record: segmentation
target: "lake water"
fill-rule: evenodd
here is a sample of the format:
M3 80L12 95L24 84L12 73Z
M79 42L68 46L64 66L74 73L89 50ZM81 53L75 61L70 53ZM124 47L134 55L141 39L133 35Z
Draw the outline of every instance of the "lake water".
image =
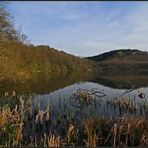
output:
M41 108L41 109L45 110L49 101L51 108L55 114L61 114L67 112L75 119L77 115L77 119L81 120L82 116L107 116L116 117L120 116L129 115L146 116L145 111L141 111L142 105L147 105L148 89L148 77L115 77L111 77L98 77L92 78L88 80L73 80L72 77L63 77L55 79L48 81L44 80L33 82L26 83L22 84L14 84L14 83L4 86L6 87L1 87L0 91L2 96L7 90L11 94L13 90L20 94L28 94L30 93L35 95L32 101L35 104L39 103ZM87 98L78 99L73 95L79 93L83 93L87 95L91 98L89 104L85 99ZM132 106L129 107L137 107L136 111L132 111L127 109L124 105L127 100ZM121 109L117 100L121 100L125 109ZM143 93L143 98L139 97L139 93Z
M45 80L23 83L24 84L16 83L11 83L4 85L0 89L0 95L4 96L6 90L10 96L14 90L19 95L26 95L25 104L27 104L31 101L32 115L31 121L28 114L26 117L24 127L24 141L30 141L32 137L37 137L44 136L44 133L54 133L64 137L67 126L70 122L74 122L77 127L81 126L82 122L88 117L109 117L113 119L126 116L126 117L141 116L147 118L148 116L148 77L117 77L97 77L88 79L72 79L72 77L66 77L56 78L49 81ZM47 124L45 119L39 128L36 122L36 113L37 109L44 112L49 106L50 112L50 120L48 124ZM138 94L142 94L141 96ZM12 102L14 101L12 98ZM65 129L62 128L65 127Z
M122 113L120 113L118 108L117 107L115 112L114 108L116 106L109 105L108 102L115 99L115 98L119 99L121 98L125 99L130 98L128 99L132 100L137 103L137 106L147 102L148 91L148 87L141 87L133 90L113 88L92 82L79 82L81 83L76 83L61 89L58 89L52 92L46 94L38 95L36 96L34 101L38 102L39 101L41 105L42 109L45 109L48 102L50 99L50 102L52 109L58 113L63 113L65 108L70 112L71 116L81 116L82 114L88 116L110 116L114 117L121 116L128 114L130 114L131 113L125 110L124 109ZM78 92L85 92L89 91L91 95L91 98L93 101L86 105L83 101L81 103L79 100L75 101L75 97L74 94ZM140 92L144 93L144 98L139 97ZM145 115L138 111L139 112L135 112L135 115ZM94 95L90 92L95 92L95 94ZM134 114L132 111L132 115Z

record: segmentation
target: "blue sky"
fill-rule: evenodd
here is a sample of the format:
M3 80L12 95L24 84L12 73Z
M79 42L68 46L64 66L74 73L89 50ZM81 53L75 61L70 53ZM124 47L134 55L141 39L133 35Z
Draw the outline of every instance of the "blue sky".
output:
M108 51L116 49L129 49L129 48L133 49L148 50L148 2L89 2L51 2L39 2L10 2L9 9L13 15L15 21L16 27L21 27L23 32L27 35L31 43L37 45L44 44L75 55L78 56L90 56L102 53Z

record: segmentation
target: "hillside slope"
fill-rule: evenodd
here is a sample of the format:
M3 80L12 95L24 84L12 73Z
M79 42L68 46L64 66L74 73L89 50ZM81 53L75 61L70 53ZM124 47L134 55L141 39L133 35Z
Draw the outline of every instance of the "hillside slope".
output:
M122 50L115 50L108 52L95 56L91 57L87 57L87 59L88 59L95 62L96 64L96 69L101 69L101 71L99 74L102 76L106 76L115 77L120 76L125 77L129 76L129 77L133 75L138 77L139 76L144 76L144 77L148 75L148 52L144 52L136 49L133 50L129 49L126 49Z
M90 57L88 57L86 58L94 61L97 62L102 62L117 63L123 63L121 62L128 63L137 63L148 62L148 52L144 52L136 49L131 50L133 49L122 49L118 50L114 50L109 52L106 52L102 54Z
M64 75L68 73L73 73L77 74L82 73L86 73L92 66L91 62L85 59L80 58L66 53L62 51L59 51L51 47L42 45L38 46L29 45L21 43L13 42L2 42L1 40L0 45L0 81L7 79L14 80L25 80L34 79L37 77L39 77L51 79L51 76Z

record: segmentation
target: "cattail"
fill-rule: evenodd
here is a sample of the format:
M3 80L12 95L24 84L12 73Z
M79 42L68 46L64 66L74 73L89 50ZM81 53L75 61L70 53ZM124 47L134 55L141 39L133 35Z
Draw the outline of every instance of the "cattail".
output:
M44 112L42 111L40 111L39 114L40 123L42 124L43 122L43 118Z
M137 111L138 109L138 105L136 103L134 106L134 110Z
M131 124L130 122L128 125L128 127L126 136L125 143L126 147L128 144L128 136L130 132Z
M29 119L32 119L33 114L32 116L33 113L32 112L32 103L30 98L29 100Z
M117 129L117 124L114 124L114 136L113 147L117 146L116 145L116 141Z
M120 98L119 103L119 104L121 108L123 104L123 100L121 99Z
M9 93L7 92L5 92L5 97L8 97L9 95Z
M129 98L125 99L125 102L126 108L129 104L129 100L127 99Z
M6 119L4 115L6 115L4 113L0 111L0 129L5 125Z
M24 107L24 99L23 101L22 97L20 97L20 104L23 109Z
M114 105L118 104L117 103L117 99L115 97L114 101Z
M39 121L39 115L37 113L35 121L36 123L37 125Z
M46 144L47 136L44 132L44 147L46 147Z
M50 116L49 118L50 114L49 116L50 106L50 102L48 100L48 104L46 112L46 121L49 121Z
M74 132L74 125L70 124L69 126L67 136L68 142L69 144L72 136L73 136Z
M20 110L21 118L21 122L23 122L24 116L24 111L23 113L24 109L24 99L23 101L22 97L20 97Z
M17 92L13 91L11 97L16 97L16 93Z

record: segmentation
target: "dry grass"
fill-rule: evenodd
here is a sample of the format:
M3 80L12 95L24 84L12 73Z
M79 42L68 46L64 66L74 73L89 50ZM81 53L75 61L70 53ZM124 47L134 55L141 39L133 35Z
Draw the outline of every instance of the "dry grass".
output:
M96 121L92 119L94 118L88 118L90 119L86 119L86 121L84 123L84 128L86 132L87 138L87 139L83 141L85 142L87 147L96 147L96 142L97 138L96 134L96 130L94 126L95 126L95 122L93 121Z
M50 147L59 147L60 145L60 137L58 135L57 137L54 135L50 135L52 136L47 137L47 146Z
M6 122L5 117L1 111L0 112L0 131L2 129L5 123Z
M102 146L114 146L112 147L121 146L148 146L148 119L141 117L131 116L133 117L128 117L124 116L119 118L119 117L114 119L105 117L85 117L79 124L79 126L74 123L70 121L68 115L66 119L62 120L62 116L60 121L56 121L55 125L55 129L51 129L50 120L52 123L52 116L51 109L49 101L47 107L44 111L40 106L39 103L36 104L37 110L33 112L31 108L33 106L30 100L29 105L25 107L25 103L22 97L20 97L19 102L12 110L8 105L1 106L0 111L0 146L25 146L30 145L35 146L56 147L68 145L69 147L70 145L77 146L75 145L91 147ZM109 103L113 105L118 105L125 109L134 108L135 103L129 99L124 99L122 98L118 100L116 99ZM37 130L34 136L29 139L28 144L24 143L26 139L24 139L24 130L26 130L25 126L29 126L30 122L33 123ZM49 123L46 128L50 129L49 132L42 133L42 129L45 122ZM65 135L61 136L62 132L58 134L57 124L64 130L65 128ZM26 118L24 117L29 116Z
M74 132L75 128L73 124L70 124L68 130L67 135L67 139L68 145L70 143L72 138L73 138L74 134Z
M4 108L3 106L0 112L0 135L3 136L4 136L1 140L1 141L4 145L2 146L20 146L21 144L22 138L23 122L24 118L23 120L24 114L24 102L21 97L20 100L20 105L18 109L17 104L13 110L12 110L7 106L9 105L5 105ZM8 138L8 139L10 141L4 140ZM4 137L8 135L10 137Z
M109 145L114 147L119 146L141 146L145 145L144 146L148 145L148 120L141 117L125 118L127 117L117 118L115 121L103 118L95 118L89 117L91 118L86 119L83 125L88 139L84 140L86 142L86 146L91 147L89 146L94 147L97 145ZM98 139L102 139L102 142L99 142ZM105 125L105 129L103 128L103 124ZM105 131L107 131L109 132L105 134ZM100 131L97 130L99 129Z

